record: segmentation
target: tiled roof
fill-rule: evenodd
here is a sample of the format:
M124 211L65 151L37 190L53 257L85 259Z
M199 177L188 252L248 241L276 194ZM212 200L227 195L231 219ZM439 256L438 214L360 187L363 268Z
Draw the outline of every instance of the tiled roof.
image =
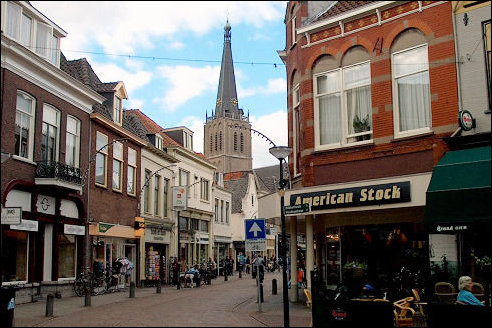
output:
M276 192L278 184L279 179L278 178L280 174L278 165L273 165L275 166L271 166L259 168L253 170L258 179L259 185L260 190L264 191L268 193Z
M163 146L166 147L172 146L179 147L183 147L171 138L165 133L163 132L163 128L159 126L159 125L138 109L128 109L124 112L129 116L132 116L139 121L142 128L145 132L145 134L154 134L158 133L162 136L163 140Z
M148 141L148 139L146 131L139 119L132 115L128 115L126 110L124 110L123 123L123 127L128 130L132 132L136 135L143 139Z
M336 4L329 4L325 10L327 12L321 12L316 16L304 22L303 25L306 25L325 19L342 14L360 7L373 3L373 1L336 1Z
M247 171L243 171L239 172L234 172L228 173L224 175L224 188L231 192L232 196L231 205L231 213L237 213L241 212L242 208L242 200L246 194L249 180L249 176Z

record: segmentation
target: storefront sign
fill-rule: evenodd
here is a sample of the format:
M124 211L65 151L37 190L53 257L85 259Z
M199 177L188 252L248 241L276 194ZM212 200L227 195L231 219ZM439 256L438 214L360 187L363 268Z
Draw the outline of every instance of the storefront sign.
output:
M37 212L42 213L48 214L55 215L55 206L56 198L48 196L43 195L39 195L37 200L36 209L37 207Z
M68 224L64 224L64 234L69 235L85 235L85 226L73 225Z
M99 232L105 233L106 232L115 225L111 224L99 223Z
M465 110L459 112L458 120L459 125L463 130L468 131L469 131L475 127L475 121L472 115L469 111Z
M444 233L447 232L456 232L461 231L468 230L468 225L464 224L443 224L435 226L435 231Z
M38 231L38 221L28 220L21 219L21 223L16 225L10 225L10 229L15 230L31 231L36 232Z
M173 210L186 210L187 208L187 187L185 186L174 186L176 187L172 187L172 204Z
M1 224L10 224L14 225L19 224L21 223L22 213L22 207L11 207L3 208L2 206L1 213Z
M332 190L297 194L290 195L290 204L294 205L309 204L312 211L336 208L376 205L404 202L411 202L410 191L410 181L392 183Z

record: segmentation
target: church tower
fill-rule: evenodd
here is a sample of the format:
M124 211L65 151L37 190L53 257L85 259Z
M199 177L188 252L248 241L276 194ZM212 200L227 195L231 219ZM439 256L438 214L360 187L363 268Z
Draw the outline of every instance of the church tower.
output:
M223 173L251 170L252 166L251 143L251 125L249 121L249 115L245 116L243 110L239 108L238 104L234 72L231 47L231 28L227 20L224 30L224 44L215 111L212 111L211 116L206 115L206 122L204 128L204 156L217 167L217 171Z

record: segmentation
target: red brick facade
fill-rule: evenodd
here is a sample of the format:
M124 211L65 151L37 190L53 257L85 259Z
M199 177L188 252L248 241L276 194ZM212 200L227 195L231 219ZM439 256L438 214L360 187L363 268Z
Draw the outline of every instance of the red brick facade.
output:
M293 147L292 95L294 74L299 82L300 96L300 122L301 180L296 181L296 185L309 186L351 181L405 174L429 172L448 148L441 138L451 135L457 128L458 101L451 3L422 2L423 10L419 12L417 0L381 9L382 25L377 25L377 17L372 10L351 21L349 17L344 20L344 33L373 24L375 25L341 37L335 37L341 32L338 24L320 28L311 33L309 43L305 35L298 33L296 45L291 44L291 17L296 16L297 29L303 28L300 22L307 18L307 2L290 1L286 13L286 55L284 59L286 64L288 81L288 114L289 146ZM362 46L370 56L372 110L374 144L333 149L328 151L315 151L313 75L312 71L318 59L325 54L333 56L339 62L343 55L353 46ZM408 28L416 28L424 35L428 46L430 89L431 97L432 133L405 139L395 139L394 134L391 59L391 47L396 38ZM383 21L394 16L395 20ZM290 163L294 162L291 154ZM326 41L320 40L334 38Z

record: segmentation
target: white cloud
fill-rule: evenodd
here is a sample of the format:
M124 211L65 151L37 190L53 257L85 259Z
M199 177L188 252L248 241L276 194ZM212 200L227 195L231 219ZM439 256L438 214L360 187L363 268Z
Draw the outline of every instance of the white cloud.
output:
M177 41L175 41L170 44L169 43L169 48L173 49L174 50L179 50L183 48L184 48L185 44L183 42Z
M266 86L257 86L250 88L243 88L241 83L238 80L237 85L237 91L239 100L243 98L250 97L259 94L268 95L280 93L286 93L286 80L283 78L277 78L268 80Z
M68 52L68 50L92 50L93 43L100 45L106 53L135 54L139 48L153 48L155 37L165 37L174 42L184 32L190 31L199 36L205 34L213 28L224 25L226 16L232 24L246 23L260 28L265 21L278 21L283 19L285 14L285 1L272 1L268 2L246 1L229 2L213 1L184 2L180 1L161 1L157 2L139 1L122 1L117 3L110 1L31 1L34 7L39 10L68 33L67 37L62 41L62 48L67 58L72 59L77 58L78 54ZM83 19L73 19L83 15Z
M144 107L145 101L141 99L133 99L129 98L131 99L125 100L124 107L128 109L141 109Z
M205 66L199 68L181 65L179 66L161 66L156 69L161 76L161 77L168 81L170 86L165 88L164 97L160 98L155 98L154 102L161 104L164 110L172 112L192 98L199 96L207 92L211 92L217 88L220 72L220 66Z
M102 63L94 62L90 63L99 78L103 82L110 82L123 81L125 85L126 90L130 98L133 91L142 87L146 85L150 82L152 76L151 72L142 71L130 72L124 69L113 63ZM132 61L127 61L133 68L140 67L139 64Z
M270 139L277 145L288 146L287 125L287 114L282 109L267 115L257 117L253 116L249 116L252 123L252 128L263 134ZM253 168L268 166L278 164L278 160L273 157L269 152L269 148L273 146L267 141L256 134L252 132L252 146Z

